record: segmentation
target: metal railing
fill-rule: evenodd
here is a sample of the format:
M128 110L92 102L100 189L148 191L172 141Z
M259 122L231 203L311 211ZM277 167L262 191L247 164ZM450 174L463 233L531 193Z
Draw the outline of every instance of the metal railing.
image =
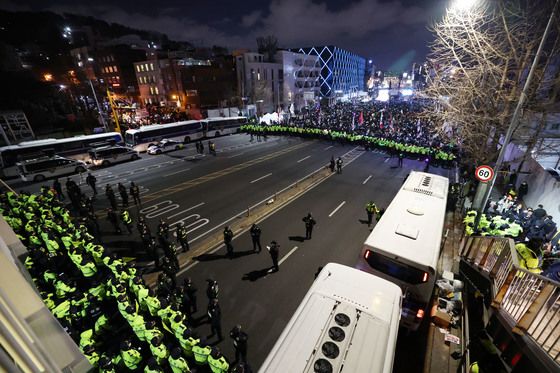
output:
M527 336L560 367L560 283L554 281L520 267L514 241L509 238L494 237L464 236L460 245L460 256L490 278L492 286L492 307L499 311L514 325L512 331L519 335Z

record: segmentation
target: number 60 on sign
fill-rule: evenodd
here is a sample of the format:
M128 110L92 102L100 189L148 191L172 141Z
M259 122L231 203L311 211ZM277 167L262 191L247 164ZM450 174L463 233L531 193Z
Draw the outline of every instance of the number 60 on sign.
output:
M493 179L494 175L494 171L493 168L487 165L481 165L476 168L475 172L475 176L479 181L483 182L487 182Z

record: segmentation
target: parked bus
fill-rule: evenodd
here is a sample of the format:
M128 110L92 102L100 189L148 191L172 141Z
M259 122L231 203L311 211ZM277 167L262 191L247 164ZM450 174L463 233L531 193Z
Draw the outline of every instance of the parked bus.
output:
M170 139L187 143L203 138L210 137L215 137L239 132L240 126L247 123L247 117L229 117L225 118L210 118L198 121L192 120L166 124L159 124L143 126L138 129L127 130L125 134L125 142L127 146L144 153L151 144L155 144L163 139Z
M421 323L430 303L436 279L437 264L441 247L449 182L446 177L427 173L412 171L409 176L365 242L360 257L357 268L383 278L400 286L404 295L401 324L408 329L417 330Z
M46 156L51 156L58 155L78 160L89 161L89 150L93 147L100 146L100 144L123 144L123 138L121 134L116 132L110 132L108 133L78 136L60 139L49 139L29 141L14 145L5 146L0 148L0 158L1 176L7 178L18 177L19 173L15 163L26 160Z
M392 369L401 311L402 294L399 287L388 281L356 269L338 264L330 263L323 268L282 333L260 369L260 373L277 373L296 372L300 373L331 372L341 372L364 373L390 373Z

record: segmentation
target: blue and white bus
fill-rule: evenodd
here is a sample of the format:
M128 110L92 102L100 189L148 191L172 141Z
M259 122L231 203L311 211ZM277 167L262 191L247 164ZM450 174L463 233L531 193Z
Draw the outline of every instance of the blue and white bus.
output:
M87 162L91 161L89 151L93 148L103 145L108 145L123 144L123 138L121 134L117 132L88 135L83 135L59 139L46 139L22 142L16 145L11 145L0 148L0 158L1 176L6 178L19 177L19 172L16 163L27 160L47 156L59 156Z
M218 118L210 118L202 120L192 120L166 124L158 124L143 126L138 129L127 130L125 134L125 142L127 146L141 152L145 152L150 144L154 144L163 139L170 139L187 143L198 140L199 139L231 134L239 132L240 126L247 123L247 117L223 117Z

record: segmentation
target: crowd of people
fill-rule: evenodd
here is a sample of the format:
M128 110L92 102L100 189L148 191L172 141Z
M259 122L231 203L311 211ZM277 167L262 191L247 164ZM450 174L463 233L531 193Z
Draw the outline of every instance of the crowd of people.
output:
M465 233L469 235L478 234L483 236L506 237L514 239L520 266L534 273L548 275L557 280L559 270L548 270L556 263L560 263L560 232L552 216L548 214L543 205L539 205L534 209L524 204L523 197L528 193L528 184L524 180L517 189L512 182L506 186L507 192L497 201L490 200L476 227L477 212L473 210L467 212L463 221L465 225Z
M298 117L293 117L288 124L276 124L268 125L252 123L242 127L242 130L252 134L272 134L291 135L320 138L354 143L368 147L380 149L402 157L421 158L444 165L448 165L457 158L457 149L455 144L447 144L436 132L432 123L421 118L422 104L418 102L397 102L383 103L373 102L361 104L339 103L333 106L309 111Z
M237 364L231 366L218 347L213 347L203 338L198 337L194 327L197 322L192 315L198 311L196 289L188 277L181 286L177 286L175 276L177 269L175 245L170 242L169 229L163 222L158 228L158 239L166 254L162 265L164 272L159 276L157 291L152 290L145 284L139 271L134 265L111 253L92 235L85 223L84 216L96 215L91 208L82 208L87 199L77 185L69 183L66 188L74 209L83 217L74 217L61 201L64 197L54 188L43 187L39 195L9 192L0 195L0 211L29 252L24 262L45 304L77 344L92 365L101 372L131 371L160 372L168 371L179 372L246 372L250 370L246 360L247 336L239 325L230 332L236 351ZM207 291L208 303L207 312L213 334L222 340L221 315L218 299L219 288L216 281L209 280ZM144 240L150 236L148 245L154 245L148 226L140 219L138 228ZM179 228L177 240L185 252L189 249L186 233ZM123 210L128 206L128 198L122 198Z

